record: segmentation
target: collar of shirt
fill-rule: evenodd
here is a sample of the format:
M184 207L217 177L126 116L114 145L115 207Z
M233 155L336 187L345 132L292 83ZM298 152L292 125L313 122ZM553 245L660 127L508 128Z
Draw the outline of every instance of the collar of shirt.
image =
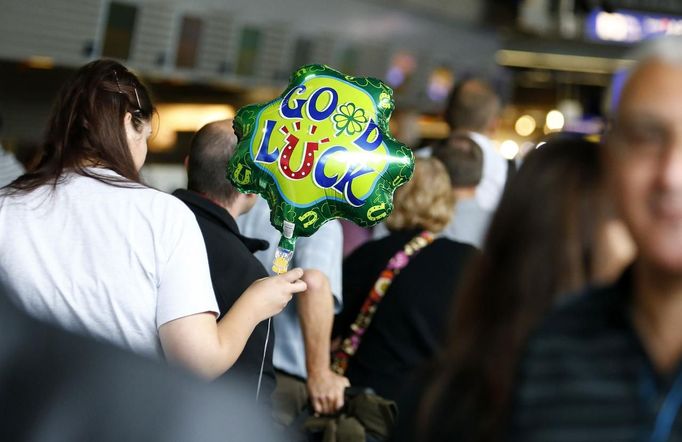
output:
M682 376L682 364L678 363L677 367L670 373L660 373L655 367L633 322L633 299L634 275L633 266L629 266L617 281L604 289L603 296L598 298L599 308L603 313L602 317L605 322L604 326L615 330L619 330L627 335L642 362L642 369L641 376L650 379L644 379L655 384L661 392L665 392L675 377Z
M228 211L208 198L198 193L183 189L178 189L172 194L188 205L198 209L207 216L224 226L229 230L253 253L258 251L267 250L269 246L268 242L264 240L246 237L240 233L239 228L235 220Z

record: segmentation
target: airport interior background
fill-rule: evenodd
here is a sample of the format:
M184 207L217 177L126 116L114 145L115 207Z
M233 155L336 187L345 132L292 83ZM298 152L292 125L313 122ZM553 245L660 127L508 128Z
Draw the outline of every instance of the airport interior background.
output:
M349 75L378 77L393 88L397 105L390 124L397 139L416 149L447 135L448 129L442 118L443 105L455 81L473 75L488 77L505 99L505 105L494 141L504 157L518 159L553 132L564 131L598 135L606 123L610 99L609 85L627 63L627 51L634 43L657 34L682 34L682 0L344 0L340 1L318 0L0 0L0 113L3 123L0 136L3 146L28 165L36 154L54 95L63 81L78 67L97 57L116 58L140 75L152 91L158 110L148 160L142 173L148 183L164 191L184 186L185 174L182 165L192 134L206 122L232 117L242 105L269 101L283 92L290 74L308 63L326 64Z

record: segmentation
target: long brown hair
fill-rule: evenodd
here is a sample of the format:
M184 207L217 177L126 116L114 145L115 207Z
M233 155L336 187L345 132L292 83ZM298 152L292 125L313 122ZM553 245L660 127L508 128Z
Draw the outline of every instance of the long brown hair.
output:
M502 439L506 428L517 364L526 337L563 293L576 290L592 279L594 249L598 240L599 229L609 212L606 203L603 170L599 145L578 139L564 139L549 142L529 155L505 192L491 223L482 253L474 264L468 280L457 297L452 328L446 349L437 363L434 377L424 396L418 422L425 440L447 440L458 434L457 440L472 441L490 441Z
M36 167L9 185L10 192L31 191L46 184L56 185L63 179L65 171L69 170L115 185L124 186L131 183L140 183L140 178L128 146L124 125L124 118L127 112L132 115L132 123L136 130L141 130L144 122L150 121L154 110L148 91L135 75L118 62L111 60L99 60L89 63L77 70L73 77L63 85L53 106L42 147L42 156ZM108 168L123 176L123 180L90 172L85 166L94 165Z

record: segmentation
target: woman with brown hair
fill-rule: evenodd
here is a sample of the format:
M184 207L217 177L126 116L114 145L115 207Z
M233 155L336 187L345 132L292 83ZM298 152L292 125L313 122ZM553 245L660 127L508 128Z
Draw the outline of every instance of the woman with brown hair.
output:
M140 181L139 170L145 162L154 109L147 90L131 72L115 61L99 60L82 66L60 91L49 121L41 159L36 167L0 191L0 288L32 315L75 331L88 334L151 357L164 357L208 378L216 377L228 369L240 354L248 337L259 322L281 311L294 293L305 289L300 268L281 276L260 280L247 289L221 321L216 323L217 306L211 283L204 242L193 214L176 198L145 186Z
M395 192L394 210L386 222L391 234L385 238L365 243L344 260L343 269L344 309L335 320L333 336L345 341L339 346L341 350L348 347L348 338L356 344L351 328L364 327L362 341L347 359L346 375L354 386L369 387L385 398L396 399L413 370L432 356L440 347L454 287L467 262L475 252L474 247L437 236L448 223L453 213L454 199L448 175L443 165L434 158L417 158L413 179ZM381 302L373 306L376 312L367 328L366 314L371 308L365 303L371 290L373 296L382 295ZM387 281L392 277L392 281L386 290ZM363 319L358 323L359 313Z
M493 441L505 439L518 358L527 336L563 294L579 291L585 284L605 282L616 277L634 253L629 238L612 212L605 191L606 186L600 152L601 146L581 139L558 139L549 142L528 155L518 173L510 183L491 222L482 253L475 262L454 306L453 321L446 349L426 376L428 387L408 400L395 440L444 441Z

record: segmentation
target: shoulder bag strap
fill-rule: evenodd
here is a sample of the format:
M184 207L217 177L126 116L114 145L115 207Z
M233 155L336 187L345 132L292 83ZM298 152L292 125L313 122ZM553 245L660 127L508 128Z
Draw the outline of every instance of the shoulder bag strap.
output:
M415 256L425 247L434 241L434 235L428 231L423 231L407 243L404 248L396 253L389 261L386 267L380 274L364 302L357 317L350 327L350 333L342 342L339 349L333 352L331 368L337 374L344 375L348 366L348 361L356 352L361 342L362 337L368 328L376 312L377 307L390 287L394 279L409 262Z

